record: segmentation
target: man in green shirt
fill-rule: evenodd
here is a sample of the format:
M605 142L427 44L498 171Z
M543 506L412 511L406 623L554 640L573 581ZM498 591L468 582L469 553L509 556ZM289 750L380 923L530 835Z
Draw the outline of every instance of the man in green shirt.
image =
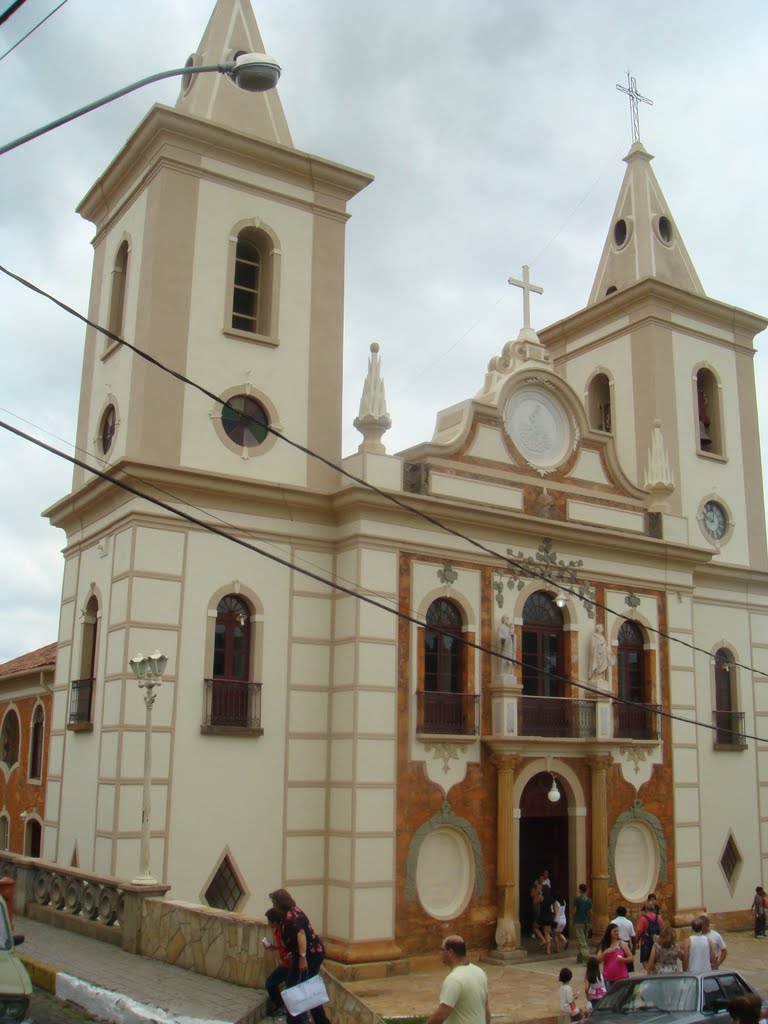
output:
M587 935L592 911L592 900L587 894L587 886L584 882L579 887L579 893L575 898L572 909L572 926L578 943L579 951L576 962L585 962L590 954Z
M466 953L466 945L461 937L454 935L445 938L440 950L443 963L452 969L442 985L438 1007L427 1020L427 1024L490 1024L490 1010L488 1000L488 989L487 976L481 968L469 962Z

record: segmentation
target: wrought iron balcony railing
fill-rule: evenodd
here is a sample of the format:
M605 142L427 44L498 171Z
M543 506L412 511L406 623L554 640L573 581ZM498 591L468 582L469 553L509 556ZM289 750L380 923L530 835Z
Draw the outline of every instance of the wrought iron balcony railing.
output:
M71 681L71 687L68 720L69 724L88 723L92 721L92 700L95 679L92 677Z
M479 696L474 694L452 693L429 691L417 691L417 733L472 736L479 733L478 711L479 707Z
M215 678L217 679L205 679L205 707L202 730L210 732L235 729L261 732L261 683L246 681Z
M735 747L740 748L746 746L745 727L745 712L715 710L713 714L713 722L715 726L714 737L714 744L719 747Z
M661 730L660 705L652 704L629 704L614 703L613 707L614 719L614 736L618 738L649 740L659 740Z
M522 696L521 703L520 735L547 737L571 737L594 738L596 734L596 705L594 700L553 697Z

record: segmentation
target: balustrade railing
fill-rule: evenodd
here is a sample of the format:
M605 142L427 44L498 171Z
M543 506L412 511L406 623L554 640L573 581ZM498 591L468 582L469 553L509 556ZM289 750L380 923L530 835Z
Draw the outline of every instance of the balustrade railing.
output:
M479 705L479 696L474 694L453 693L432 691L417 691L417 733L452 735L477 735L479 731L478 711Z
M71 681L71 686L68 721L70 724L87 723L91 721L93 689L94 685L94 677Z
M715 726L714 737L715 744L720 747L736 747L740 748L746 745L745 728L745 712L715 710L713 714L713 722Z
M261 732L261 683L246 681L215 678L205 680L205 708L203 722L203 731L215 731L219 729L235 729Z
M613 706L614 720L614 736L618 738L655 740L660 737L661 720L660 715L661 706L656 704L628 705L615 702Z
M553 697L521 696L520 734L527 736L585 738L594 738L596 734L596 704L595 700Z

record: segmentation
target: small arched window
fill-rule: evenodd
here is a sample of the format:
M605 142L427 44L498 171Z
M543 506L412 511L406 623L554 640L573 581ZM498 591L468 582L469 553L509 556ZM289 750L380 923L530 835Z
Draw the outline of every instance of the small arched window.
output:
M743 744L743 730L740 716L736 709L736 675L733 653L725 647L717 649L714 660L715 708L715 744L731 746Z
M588 413L590 428L608 433L612 432L611 399L610 381L605 373L597 373L589 383L588 396Z
M95 595L91 595L83 611L81 631L81 642L79 668L79 678L72 680L68 724L82 726L92 722L93 702L97 661L97 644L99 605Z
M44 713L41 705L37 705L34 711L32 721L30 745L29 778L35 780L40 780L42 775L44 733Z
M212 678L206 682L207 692L205 729L252 729L260 727L260 684L252 681L251 609L245 601L237 595L229 594L220 600L217 607L214 637Z
M235 245L231 306L231 327L236 330L265 337L274 337L276 333L274 313L277 305L275 295L277 256L273 241L263 229L248 226L239 232Z
M0 733L0 759L9 770L19 762L20 736L20 725L18 715L14 709L10 707L5 716Z
M649 699L648 658L643 631L637 624L631 621L625 621L620 627L617 638L617 694L620 700L631 703L618 703L616 716L617 735L638 738L651 738L657 733L657 717L647 706Z
M8 814L3 813L0 817L0 850L7 851L10 847L10 826Z
M522 670L523 694L527 696L557 697L562 695L562 680L564 669L563 616L552 597L544 591L537 591L528 597L523 607L522 644Z
M466 682L466 646L463 641L464 622L461 610L452 600L441 597L430 604L425 617L426 627L423 632L423 677L418 712L418 731L445 734L460 734L474 730L474 708L465 700Z
M696 383L697 444L700 451L711 454L723 455L724 451L724 440L720 401L720 389L717 379L712 371L707 368L702 368L697 372Z
M129 257L129 246L127 241L123 241L117 251L112 272L108 321L108 328L113 334L122 337L124 324L126 286ZM110 343L111 339L106 339Z
M41 848L42 832L40 822L34 818L28 818L25 827L24 852L26 856L37 858L41 857Z

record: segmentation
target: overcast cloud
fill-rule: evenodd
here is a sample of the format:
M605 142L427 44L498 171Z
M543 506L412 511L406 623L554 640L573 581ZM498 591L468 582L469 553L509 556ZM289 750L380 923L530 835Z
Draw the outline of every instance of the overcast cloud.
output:
M532 298L532 321L539 329L585 305L621 181L630 138L628 103L615 89L629 67L655 106L641 106L641 136L707 295L759 313L768 313L765 272L768 63L765 59L768 7L762 0L722 4L707 0L650 0L627 4L612 0L253 0L266 48L284 65L280 94L297 147L376 174L376 181L352 202L348 231L345 359L345 453L355 449L360 437L353 428L370 342L380 341L392 429L383 439L391 452L430 438L437 410L469 396L481 385L487 362L521 326L521 295L505 283L526 262L545 295ZM72 0L0 64L0 102L3 142L152 72L182 65L202 35L214 0ZM172 82L150 87L0 158L0 262L85 311L89 292L92 227L74 213L75 206L153 102L174 103L179 86ZM43 509L68 491L71 473L65 464L2 432L0 447L4 485L0 499L0 662L55 639L64 536L39 517ZM1 417L25 428L14 415L37 425L31 432L61 447L74 439L84 332L77 322L4 277L0 281L0 342L3 354ZM31 0L0 29L1 53L50 10L56 0ZM762 336L756 362L762 406L768 386L768 342Z

